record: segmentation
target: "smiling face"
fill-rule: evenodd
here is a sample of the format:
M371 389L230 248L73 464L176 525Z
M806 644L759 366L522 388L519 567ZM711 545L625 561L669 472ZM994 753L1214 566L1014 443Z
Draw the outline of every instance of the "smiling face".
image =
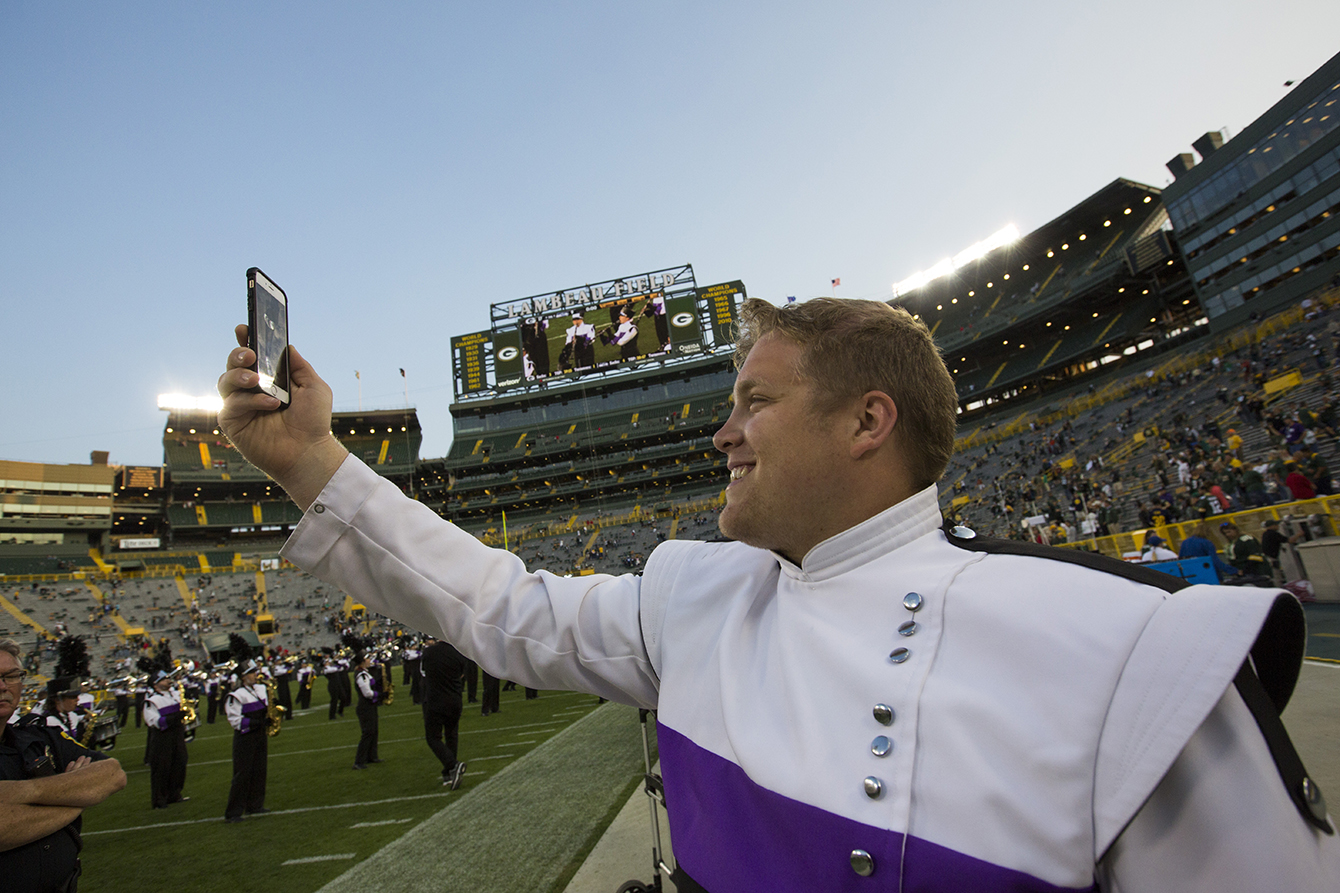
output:
M12 685L0 680L0 727L7 723L9 719L18 708L19 700L22 690L22 683L17 683ZM6 651L0 651L0 675L22 670L21 664L13 655Z
M814 545L850 526L841 518L846 483L847 433L841 412L824 414L816 407L817 388L798 373L803 347L784 337L770 333L759 340L750 352L737 378L732 414L713 438L716 448L727 455L731 478L718 524L725 536L757 547L774 550L797 564Z

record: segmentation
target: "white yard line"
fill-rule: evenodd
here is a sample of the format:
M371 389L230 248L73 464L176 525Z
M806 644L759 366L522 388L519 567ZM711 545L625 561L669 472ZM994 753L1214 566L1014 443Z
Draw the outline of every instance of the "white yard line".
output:
M281 863L284 866L319 862L332 861L347 860L356 858L356 853L345 853L308 857L288 860Z
M354 808L438 798L449 796L450 792L418 795L370 801L336 804L271 811L268 815L272 817L343 808ZM149 830L224 821L222 816L209 818L160 823L122 828L88 831L81 832L84 837L133 831Z
M515 741L503 744L504 745L497 745L494 747L505 747L519 745L532 744L537 742L533 740L527 741Z
M356 746L356 741L348 744L319 748L269 753L270 758L343 750ZM470 734L477 734L526 729L534 729L550 725L546 723L531 723L512 726L505 726L494 729L468 730L460 732L461 737ZM397 739L382 739L379 744L389 744L419 741L423 740L423 735ZM231 758L205 761L191 761L189 765L200 766L222 764L231 764ZM127 775L145 773L149 771L147 767L127 770Z
M403 819L391 819L373 822L362 822L351 825L351 829L376 827L411 822L413 818L405 818Z

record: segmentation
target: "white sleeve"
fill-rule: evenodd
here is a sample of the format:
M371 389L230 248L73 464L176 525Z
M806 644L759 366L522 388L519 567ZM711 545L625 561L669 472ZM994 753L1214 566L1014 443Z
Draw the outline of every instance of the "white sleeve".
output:
M225 703L225 715L231 727L237 731L242 731L241 727L242 719L242 701L237 697L236 692L228 694Z
M1261 731L1236 689L1231 686L1188 743L1149 799L1099 863L1100 888L1109 893L1232 893L1236 891L1340 891L1340 840L1307 824L1288 795Z
M371 676L367 673L359 673L356 678L357 686L364 697L375 702L376 700L376 691L372 684Z
M511 679L528 687L583 691L637 706L654 707L657 699L656 677L643 644L639 616L642 579L636 575L563 577L543 571L529 572L517 555L487 547L414 500L351 456L347 458L301 521L282 553L287 559L354 596L360 602L415 629L444 638L494 677Z
M143 720L146 726L162 731L162 728L159 709L153 702L151 697L146 696L143 705Z

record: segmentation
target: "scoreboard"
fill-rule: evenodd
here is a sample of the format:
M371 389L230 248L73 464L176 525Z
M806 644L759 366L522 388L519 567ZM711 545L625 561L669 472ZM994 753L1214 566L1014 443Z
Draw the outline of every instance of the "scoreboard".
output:
M742 281L699 287L689 264L564 289L490 306L492 329L450 338L456 398L489 392L536 389L586 376L619 374L645 367L645 362L667 363L733 348L736 310L747 295Z

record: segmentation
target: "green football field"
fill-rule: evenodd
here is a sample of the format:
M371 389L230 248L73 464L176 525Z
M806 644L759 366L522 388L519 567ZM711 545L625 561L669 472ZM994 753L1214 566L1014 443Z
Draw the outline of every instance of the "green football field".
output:
M460 731L460 755L470 767L459 790L453 792L440 784L440 767L423 740L421 712L409 699L407 687L398 687L394 704L380 709L379 752L384 762L356 772L351 766L360 729L351 707L342 718L328 721L325 703L285 723L281 734L270 739L266 806L273 812L230 825L222 822L231 774L231 730L221 716L214 725L203 724L191 745L185 793L191 799L163 810L151 810L149 776L143 761L145 731L133 727L122 733L112 754L129 774L127 788L85 814L82 890L105 891L180 890L205 891L314 891L458 802L479 834L525 835L525 828L485 827L507 810L490 799L523 800L525 790L553 783L555 799L569 786L582 819L555 830L553 864L540 866L550 886L524 888L559 890L594 844L615 800L622 804L641 776L641 753L634 710L611 705L600 715L617 717L617 731L605 723L583 723L589 741L569 727L597 709L597 698L577 693L547 692L527 702L521 690L503 693L501 713L482 718L475 704L467 704ZM550 765L534 783L518 768L546 763L525 758L565 731L584 755L607 744L617 753L582 769L588 779L566 780ZM603 787L599 796L584 806L578 789L592 781ZM509 783L487 785L510 766ZM488 796L466 799L482 784ZM562 754L561 741L544 753ZM559 766L575 762L559 757Z

